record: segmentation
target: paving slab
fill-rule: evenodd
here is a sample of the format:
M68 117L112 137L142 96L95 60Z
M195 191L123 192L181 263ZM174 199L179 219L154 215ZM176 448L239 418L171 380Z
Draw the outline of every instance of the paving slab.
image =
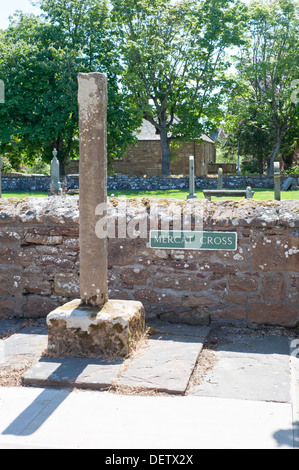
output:
M0 338L1 338L14 332L22 327L24 323L24 320L22 319L8 319L4 320L1 320L0 323Z
M206 374L200 383L190 387L188 394L199 396L279 402L291 402L290 387L290 371L289 340L287 336L277 335L235 334L223 335L219 344L214 351L216 359L214 366Z
M22 375L22 384L38 387L60 387L64 388L75 387L96 390L102 390L114 386L128 386L136 388L155 390L160 392L177 393L184 393L186 389L191 375L203 346L204 340L211 329L204 327L184 327L181 334L172 335L172 331L179 332L177 325L161 325L161 329L166 333L159 334L155 328L155 333L140 350L137 355L123 361L110 362L103 360L99 360L75 358L57 358L43 357L27 371ZM192 332L197 336L190 336Z
M203 347L203 343L209 332L209 328L203 327L197 330L198 336L179 335L167 334L158 334L151 337L148 342L148 346L142 350L139 356L133 359L126 371L118 379L117 384L121 386L126 386L145 389L156 390L162 392L181 394L185 393L192 373Z
M8 337L15 333L19 332L21 333L25 330L27 333L31 331L37 334L43 334L47 331L46 323L46 319L42 318L35 320L31 320L19 318L10 318L8 319L0 319L0 338L4 336L4 337Z
M275 334L259 332L247 333L248 330L226 329L214 330L209 328L158 323L153 324L147 347L130 360L118 363L70 358L56 359L41 357L47 342L46 330L42 327L23 327L4 341L6 350L6 367L21 368L35 361L32 368L23 374L34 387L0 387L0 449L13 448L97 448L113 450L134 448L146 449L257 448L299 448L299 338L292 339L286 334ZM205 341L205 350L210 347L216 359L212 369L206 372L201 382L182 392ZM129 396L102 391L112 383L153 389L186 396ZM100 394L90 390L79 391L79 388L102 390ZM39 388L44 379L45 387ZM0 377L3 364L0 363Z
M23 374L22 381L23 385L41 387L41 386L71 388L76 387L97 390L103 390L111 387L118 374L124 361L118 361L113 363L106 361L81 358L65 358L55 359L46 357L41 359L29 370Z
M206 327L202 326L185 324L164 322L157 320L151 320L146 322L146 327L153 331L153 332L162 333L170 335L181 336L187 336L198 337L202 339L206 337L209 333L211 329L210 327Z
M45 328L35 327L30 326L24 328L20 334L20 332L13 334L6 339L1 341L2 360L0 362L0 369L10 367L21 370L21 369L34 360L38 360L47 347L47 337Z

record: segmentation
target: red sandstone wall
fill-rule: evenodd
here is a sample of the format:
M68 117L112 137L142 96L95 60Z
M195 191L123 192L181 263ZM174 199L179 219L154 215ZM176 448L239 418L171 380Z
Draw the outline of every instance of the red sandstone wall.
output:
M136 146L129 147L126 154L123 159L114 161L112 165L114 172L131 176L159 176L162 174L161 151L160 141L140 141ZM171 175L189 175L189 155L195 155L195 173L200 176L207 175L208 164L216 161L216 150L214 144L206 142L199 144L192 142L181 144L179 149L172 149ZM79 161L70 161L66 167L66 175L79 173Z
M238 250L234 252L212 251L190 251L150 249L146 239L109 239L109 286L111 298L134 299L143 301L148 317L159 317L165 320L204 324L220 320L230 321L236 324L263 324L293 327L299 323L299 201L263 202L245 200L239 203L232 201L196 201L204 209L204 230L238 231ZM30 200L0 200L0 319L12 316L37 318L45 316L57 306L79 296L79 273L78 198L34 198ZM117 201L115 207L109 206L113 217L117 216ZM150 207L149 201L143 200L148 212Z

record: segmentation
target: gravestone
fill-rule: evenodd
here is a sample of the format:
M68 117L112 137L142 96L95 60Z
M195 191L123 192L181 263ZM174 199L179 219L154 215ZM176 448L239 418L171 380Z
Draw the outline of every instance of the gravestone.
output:
M295 190L297 190L298 186L298 182L297 178L292 177L288 177L283 184L282 189L282 191Z
M246 196L244 196L248 199L249 199L253 198L254 194L254 192L250 186L249 185L246 189Z
M194 156L190 156L189 159L189 194L187 197L187 199L192 199L197 198L197 195L195 193L195 179L194 160Z
M90 74L79 74L78 83L80 154L80 194L79 198L80 204L80 299L74 300L50 313L47 318L48 330L48 351L55 356L90 357L123 357L129 355L136 343L143 336L145 328L145 315L142 303L137 301L108 300L108 259L107 234L100 239L96 233L96 226L98 219L95 211L100 204L107 205L107 76L98 72Z
M218 179L217 190L222 190L223 188L223 170L224 169L220 168L218 170Z
M280 201L281 199L280 177L280 163L278 162L274 162L274 194L275 200L276 200Z
M56 193L54 194L58 194L60 189L61 189L60 181L60 168L59 159L58 161L57 157L54 157L51 162L51 186L50 191Z

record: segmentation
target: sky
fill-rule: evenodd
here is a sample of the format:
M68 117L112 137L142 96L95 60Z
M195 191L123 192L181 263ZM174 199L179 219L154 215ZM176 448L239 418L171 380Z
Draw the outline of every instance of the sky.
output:
M40 12L40 8L33 6L30 0L1 0L0 17L0 29L6 29L9 24L9 16L13 15L16 10L20 10L26 13L33 13L38 15Z
M0 15L0 29L6 29L9 24L9 16L13 15L16 10L20 10L25 13L29 13L40 14L41 10L37 7L32 5L31 0L1 0ZM248 3L248 0L242 0L246 3ZM38 0L33 0L34 4Z
M13 15L16 10L20 10L26 13L32 13L38 15L42 12L38 7L32 5L31 0L1 0L0 15L0 29L6 29L9 24L9 16ZM33 0L33 3L37 3L37 0ZM242 0L246 3L250 0Z

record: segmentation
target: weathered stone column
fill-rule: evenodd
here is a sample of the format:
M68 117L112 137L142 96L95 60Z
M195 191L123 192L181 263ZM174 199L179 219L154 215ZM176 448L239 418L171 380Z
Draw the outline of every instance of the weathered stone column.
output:
M56 356L91 357L122 357L128 355L145 332L145 313L142 303L138 301L108 300L108 283L107 279L108 259L107 234L96 234L96 227L98 220L96 208L102 204L101 213L105 213L107 201L107 76L97 73L79 74L78 80L79 88L78 96L79 106L80 162L80 299L74 300L55 310L47 316L48 332L48 352Z
M60 181L60 168L59 159L58 161L57 157L54 157L51 162L51 183L50 192L53 192L54 194L58 194Z
M80 292L82 304L101 307L108 299L107 271L108 267L107 254L107 238L97 238L95 229L98 218L96 216L96 209L98 205L107 203L107 79L106 75L98 73L79 74L78 81L79 120L80 152L79 183L80 191Z

